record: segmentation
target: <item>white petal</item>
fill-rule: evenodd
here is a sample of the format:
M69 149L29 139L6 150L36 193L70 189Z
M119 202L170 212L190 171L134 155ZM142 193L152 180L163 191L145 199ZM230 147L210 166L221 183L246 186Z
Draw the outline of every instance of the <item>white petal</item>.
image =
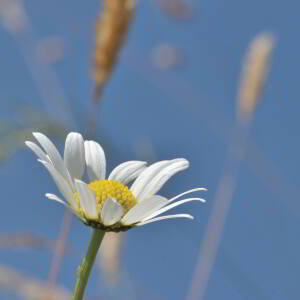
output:
M46 161L50 163L51 163L50 159L49 158L39 146L32 142L28 141L25 142L25 143L38 157L40 159L44 161Z
M70 174L73 178L77 178L80 179L83 175L85 168L85 155L84 142L83 138L81 134L74 132L72 132L68 134L68 135L65 142L64 157L64 161L67 168Z
M75 178L75 182L76 188L80 195L80 203L85 212L88 217L93 218L97 218L96 200L96 196L94 192L93 191L89 189L88 185L82 181Z
M42 163L47 169L51 175L57 186L59 190L64 197L68 202L71 202L72 200L72 191L69 185L65 179L62 176L54 167L53 165L45 161L38 159L38 161Z
M106 161L104 152L102 148L99 144L94 141L86 141L84 142L85 150L85 156L87 171L89 177L91 181L102 179L104 179L106 174Z
M171 215L163 216L152 219L136 224L136 226L142 226L150 223L159 221L167 219L179 218L183 218L194 219L194 217L188 214L177 214L175 215Z
M199 201L203 203L205 202L205 200L201 198L187 198L189 199L184 199L171 204L164 207L160 209L148 216L144 219L142 220L145 221L151 219L171 209L175 207L183 204L188 202L195 201Z
M172 202L177 199L180 198L180 197L185 195L191 193L198 191L208 191L206 190L208 189L204 188L200 187L202 188L196 188L189 190L177 195L172 198L168 200L168 202Z
M34 131L33 135L38 141L49 156L52 163L55 169L68 181L71 186L73 186L72 180L71 180L69 172L67 170L63 160L57 149L53 143L44 135L40 133Z
M145 187L153 178L160 170L169 165L173 162L169 160L164 160L166 161L160 161L151 165L144 170L137 178L132 185L130 189L137 199L140 201L139 196L141 192Z
M172 162L170 165L166 166L157 173L148 183L140 193L139 196L139 201L143 201L144 199L148 198L157 193L166 182L168 180L174 175L178 172L188 168L189 164L189 162L185 159L175 159L177 160L172 160Z
M165 198L157 195L153 197L144 201L140 202L137 204L127 212L127 214L123 217L121 221L124 225L128 225L133 224L139 222L149 215L151 214L160 208L167 204L168 200Z
M67 202L64 201L55 195L54 194L46 193L45 195L48 199L56 201L64 205L64 206L68 207L68 206Z
M110 226L120 221L124 213L124 210L122 206L113 198L108 198L105 202L101 211L101 217L102 223L106 226Z
M108 178L108 179L117 181L122 183L126 185L133 180L139 176L142 171L146 168L146 162L138 161L130 161L122 163L115 168L113 170L110 174Z

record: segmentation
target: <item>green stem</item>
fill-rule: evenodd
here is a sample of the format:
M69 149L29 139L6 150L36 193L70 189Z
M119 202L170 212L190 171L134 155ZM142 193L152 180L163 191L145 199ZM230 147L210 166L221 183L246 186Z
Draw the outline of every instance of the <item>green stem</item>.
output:
M98 251L105 233L105 232L101 230L95 229L93 232L91 240L89 244L88 251L81 264L78 268L77 271L77 278L75 287L72 300L82 300L85 289L86 286L88 281L89 275L91 270Z

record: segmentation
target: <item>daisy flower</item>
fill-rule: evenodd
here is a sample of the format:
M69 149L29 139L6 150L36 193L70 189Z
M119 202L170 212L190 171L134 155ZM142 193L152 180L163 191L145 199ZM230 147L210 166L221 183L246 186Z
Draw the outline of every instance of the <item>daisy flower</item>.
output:
M194 219L190 214L160 215L169 210L186 202L195 201L205 202L204 198L195 198L179 199L188 194L198 191L204 191L206 188L194 188L169 199L156 194L163 185L176 173L189 167L189 162L183 158L160 161L148 166L144 161L127 161L115 167L106 179L106 161L104 152L101 146L95 141L85 141L80 133L70 132L66 138L63 159L53 143L42 133L34 132L33 135L41 146L29 141L24 142L38 157L38 161L48 170L64 199L48 192L45 196L66 206L84 223L89 226L106 231L124 231L134 227L166 219L177 218L185 218ZM86 170L89 180L88 184L82 181ZM132 181L132 185L127 187Z

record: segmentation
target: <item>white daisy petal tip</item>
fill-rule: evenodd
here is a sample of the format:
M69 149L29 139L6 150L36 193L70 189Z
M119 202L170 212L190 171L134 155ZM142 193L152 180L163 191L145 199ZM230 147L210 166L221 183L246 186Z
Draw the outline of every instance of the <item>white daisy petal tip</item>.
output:
M126 185L130 182L135 179L140 175L142 171L146 169L146 165L147 163L143 161L129 161L122 163L113 169L108 178L109 180L113 180L118 181Z
M46 137L47 138L43 133L37 132L32 132L32 134L37 141L39 141L40 138Z
M49 158L39 146L34 143L30 141L25 141L25 145L33 152L35 153L37 157L45 161L50 162L50 159Z
M178 160L181 160L187 167L191 164L190 163L187 159L183 158L179 158Z
M183 158L177 158L170 161L173 163L175 163L179 165L182 170L186 169L190 166L190 162L187 159Z
M65 206L68 207L68 203L61 199L55 195L50 193L46 193L45 196L46 197L51 200L53 200L59 203L60 203Z
M150 223L157 222L162 220L178 218L184 218L192 220L195 218L192 215L188 214L176 214L174 215L170 215L162 216L154 218L144 221L143 221L135 225L138 226L142 226Z
M132 186L131 190L138 198L140 202L156 194L169 179L177 173L184 170L189 167L189 162L183 158L179 158L167 161L162 161L154 164L147 168L136 180Z
M35 138L36 136L37 135L42 134L38 132L32 132L32 134Z
M196 192L203 191L207 191L207 189L202 187L198 188L195 188L188 190L173 197L168 201L169 203L174 201L179 198L185 195L190 194ZM204 200L203 198L204 202L206 202L205 198Z
M84 141L82 135L76 132L72 132L67 135L65 143L64 156L64 161L67 168L73 178L81 178L83 175L85 168L85 154Z
M92 141L86 141L84 142L85 154L85 158L87 171L90 181L105 179L106 171L106 160L104 151L100 144L96 142L91 140Z
M143 201L141 195L145 189L146 189L150 182L166 168L175 162L173 161L175 160L169 161L171 160L163 160L165 161L160 161L153 164L144 169L134 182L131 187L130 189L139 201ZM149 197L152 195L148 195Z
M205 200L201 198L187 198L167 205L161 208L150 214L145 218L142 220L144 221L152 219L157 216L158 216L167 211L178 206L182 205L182 204L190 202L195 201L203 203L205 202Z
M50 160L53 165L58 172L67 180L70 185L72 185L72 180L70 175L60 154L56 147L50 139L45 135L41 133L37 132L33 132L33 135L42 147L44 150L46 155Z

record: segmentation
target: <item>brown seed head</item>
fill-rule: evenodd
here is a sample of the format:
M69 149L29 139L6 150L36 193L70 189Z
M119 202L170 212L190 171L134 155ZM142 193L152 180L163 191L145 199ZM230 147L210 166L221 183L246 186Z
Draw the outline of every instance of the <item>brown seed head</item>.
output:
M257 104L265 82L267 75L268 68L270 55L274 45L274 38L272 34L268 33L260 33L250 44L249 49L244 60L244 63L241 76L241 80L239 90L237 108L238 118L242 121L246 121L250 120L253 113Z

